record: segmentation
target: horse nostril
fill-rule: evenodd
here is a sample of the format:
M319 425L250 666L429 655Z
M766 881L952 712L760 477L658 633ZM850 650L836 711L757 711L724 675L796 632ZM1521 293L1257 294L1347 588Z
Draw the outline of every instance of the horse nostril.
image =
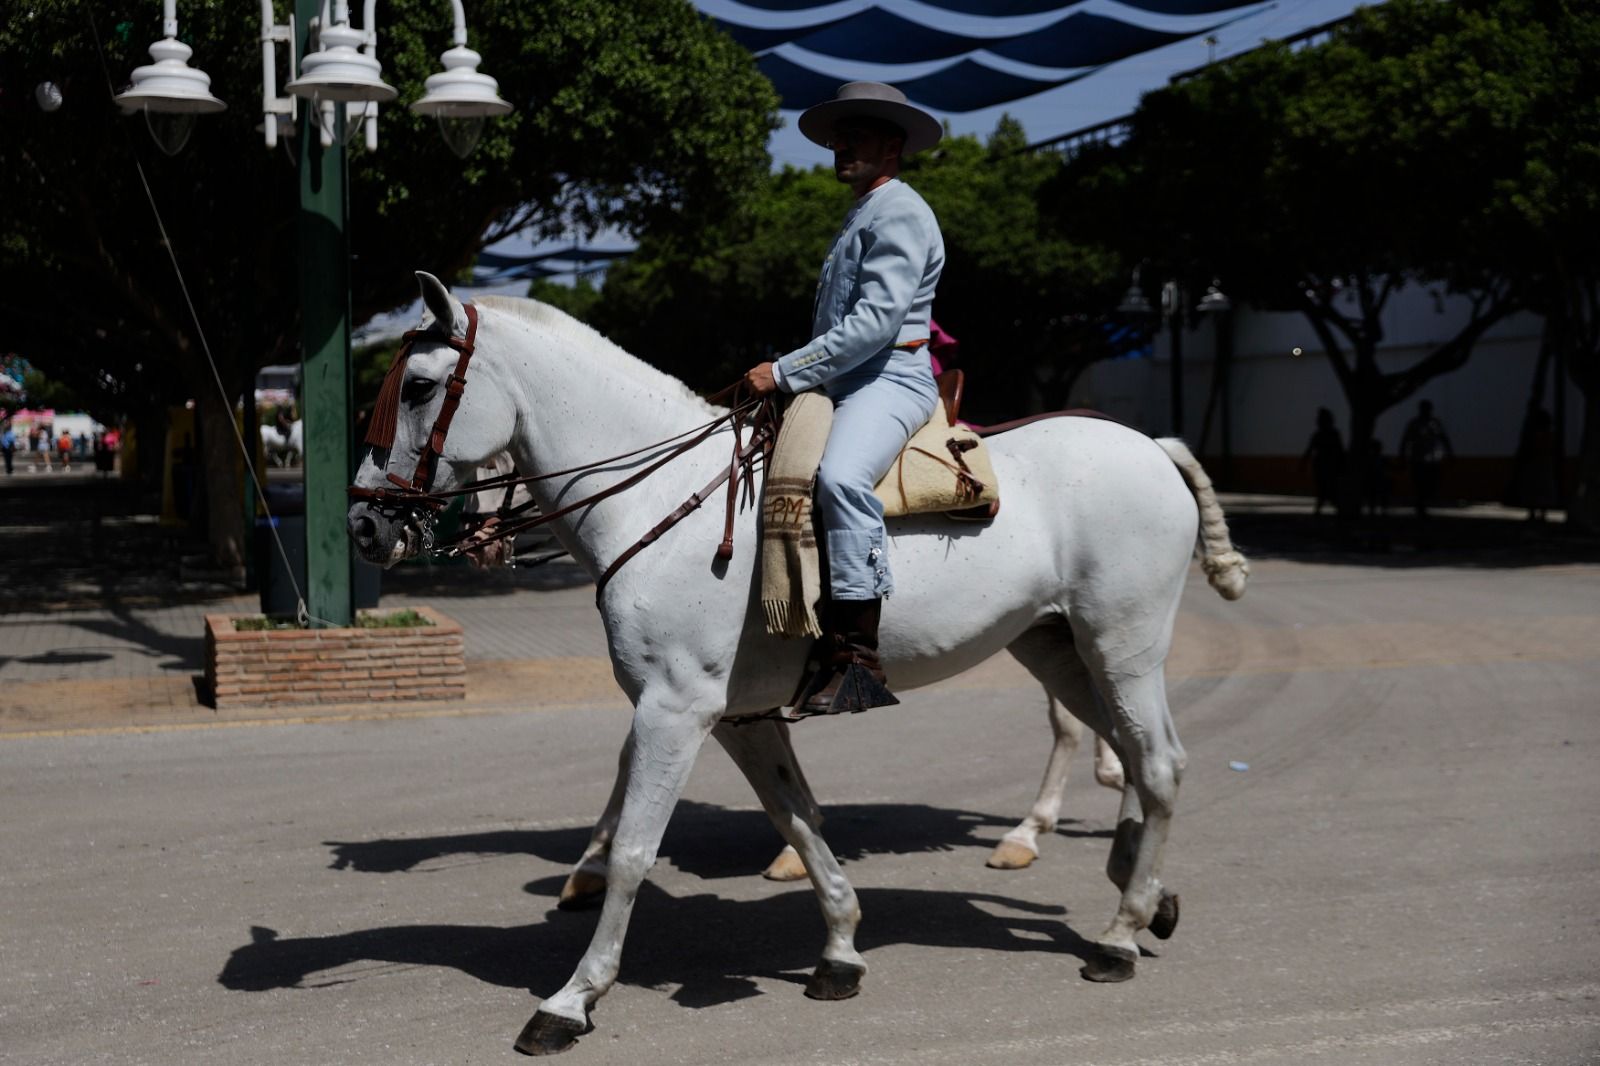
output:
M373 519L367 515L360 515L350 519L350 528L352 535L357 542L363 544L370 543L376 534L377 526Z

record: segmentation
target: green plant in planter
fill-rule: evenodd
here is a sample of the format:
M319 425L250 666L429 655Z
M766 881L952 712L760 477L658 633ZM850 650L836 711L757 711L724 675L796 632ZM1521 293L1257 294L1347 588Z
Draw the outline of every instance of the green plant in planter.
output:
M359 613L355 621L355 628L400 628L430 626L434 624L429 618L413 609L404 608L390 611L364 611ZM304 628L293 618L257 615L234 619L234 629L241 632L295 629Z

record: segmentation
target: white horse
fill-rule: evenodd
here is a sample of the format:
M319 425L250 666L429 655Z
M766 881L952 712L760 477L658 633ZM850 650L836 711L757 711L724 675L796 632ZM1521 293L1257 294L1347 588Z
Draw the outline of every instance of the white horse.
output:
M1176 899L1159 881L1161 858L1186 758L1168 712L1162 666L1198 531L1211 584L1230 599L1242 594L1248 566L1232 547L1208 479L1180 441L1157 441L1108 420L1062 418L1038 421L989 440L1004 499L998 518L981 529L935 516L894 520L889 527L898 591L884 609L880 649L887 676L900 692L955 675L1005 648L1117 750L1128 776L1106 872L1121 892L1118 909L1081 972L1092 981L1132 978L1141 928L1169 936L1177 919ZM740 511L732 561L716 558L723 507L698 509L619 571L598 598L616 679L636 710L622 751L618 818L595 832L608 838L607 890L591 943L568 982L540 1005L516 1043L530 1054L564 1050L590 1029L591 1010L617 977L623 937L638 888L655 859L664 830L705 738L714 736L745 773L779 832L798 851L819 898L828 934L806 994L828 1000L854 995L867 968L853 941L860 914L855 893L819 833L816 807L779 722L727 723L786 703L801 672L807 644L766 635L757 586L757 514ZM680 383L638 361L557 309L515 298L484 298L461 404L429 486L436 492L459 487L487 457L508 449L525 475L564 470L624 449L670 438L721 413ZM591 575L596 575L729 461L731 443L725 429L636 487L556 519L553 533ZM416 469L459 357L445 337L467 334L465 310L433 276L418 274L439 341L417 340L405 369L392 448L368 452L356 477L358 489L384 490ZM366 559L390 563L415 553L425 542L420 510L390 501L357 501L349 511L350 535ZM610 484L653 457L645 456L533 484L534 495L546 515Z
M259 428L262 447L267 458L277 466L286 467L295 465L304 454L303 431L303 420L297 419L291 423L290 431L286 437L275 425L263 423Z

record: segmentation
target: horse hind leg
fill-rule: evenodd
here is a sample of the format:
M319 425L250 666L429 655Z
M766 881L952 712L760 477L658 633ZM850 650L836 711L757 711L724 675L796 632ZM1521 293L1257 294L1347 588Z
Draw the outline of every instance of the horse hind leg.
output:
M1167 709L1163 669L1157 667L1139 676L1102 672L1099 683L1114 719L1128 779L1106 873L1122 892L1117 914L1095 945L1095 953L1081 970L1086 979L1105 982L1131 979L1139 953L1134 934L1146 927L1163 940L1171 935L1178 921L1179 899L1159 882L1161 860L1186 759Z
M1085 720L1098 727L1096 731L1106 729L1091 679L1074 646L1071 632L1063 623L1053 622L1031 628L1009 646L1010 652L1044 685L1054 740L1041 786L1027 817L1003 837L986 863L992 868L1013 869L1029 866L1038 856L1038 836L1052 832L1057 824L1071 758L1080 744Z
M794 845L786 845L762 873L765 879L780 882L790 882L804 880L809 876L804 863ZM789 753L789 761L797 776L802 790L809 799L813 795L793 750L790 732L786 723L777 722L780 739ZM815 827L820 828L823 820L820 810L811 799Z
M1120 758L1107 740L1097 734L1094 768L1095 781L1105 787L1120 792L1125 788L1126 783L1124 771Z
M1038 836L1053 832L1057 823L1071 760L1080 745L1083 727L1080 721L1069 713L1061 701L1047 692L1047 710L1053 733L1053 743L1039 791L1028 813L1019 824L1005 835L985 862L987 866L997 869L1021 869L1029 866L1039 857Z
M712 733L744 773L778 831L797 852L817 894L828 931L820 962L806 986L806 995L814 999L835 1000L855 996L867 968L853 941L861 917L857 896L819 832L821 818L781 722L763 721L748 725L719 725Z

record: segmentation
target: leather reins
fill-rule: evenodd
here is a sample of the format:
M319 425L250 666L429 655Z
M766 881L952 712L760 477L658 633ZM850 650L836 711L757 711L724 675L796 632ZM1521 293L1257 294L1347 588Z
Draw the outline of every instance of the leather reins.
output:
M748 502L754 503L753 469L756 456L768 457L776 437L777 407L772 395L744 400L742 380L710 396L710 403L731 396L731 410L709 422L636 449L563 470L529 476L509 474L476 481L454 490L432 493L428 488L466 384L466 373L475 345L478 317L475 305L464 305L468 323L466 337L443 337L420 330L407 331L380 393L378 408L385 408L391 396L396 413L375 410L373 428L366 441L374 446L391 447L404 369L413 344L422 337L439 341L459 352L455 369L448 379L445 399L409 481L387 470L386 477L396 488L350 486L348 497L394 507L431 511L429 522L449 504L450 499L497 487L505 487L507 503L515 486L567 475L594 472L618 461L654 451L680 441L663 456L621 481L558 510L461 534L448 544L429 548L437 554L454 557L497 540L508 539L625 491L711 437L726 422L733 427L732 458L729 465L620 555L606 569L597 581L597 600L613 575L630 559L695 510L724 482L729 482L723 539L715 552L720 560L732 558L733 528L741 473ZM512 509L502 506L495 518L509 516L531 507L531 503ZM753 430L747 444L742 433L747 424ZM379 420L389 418L385 435Z

